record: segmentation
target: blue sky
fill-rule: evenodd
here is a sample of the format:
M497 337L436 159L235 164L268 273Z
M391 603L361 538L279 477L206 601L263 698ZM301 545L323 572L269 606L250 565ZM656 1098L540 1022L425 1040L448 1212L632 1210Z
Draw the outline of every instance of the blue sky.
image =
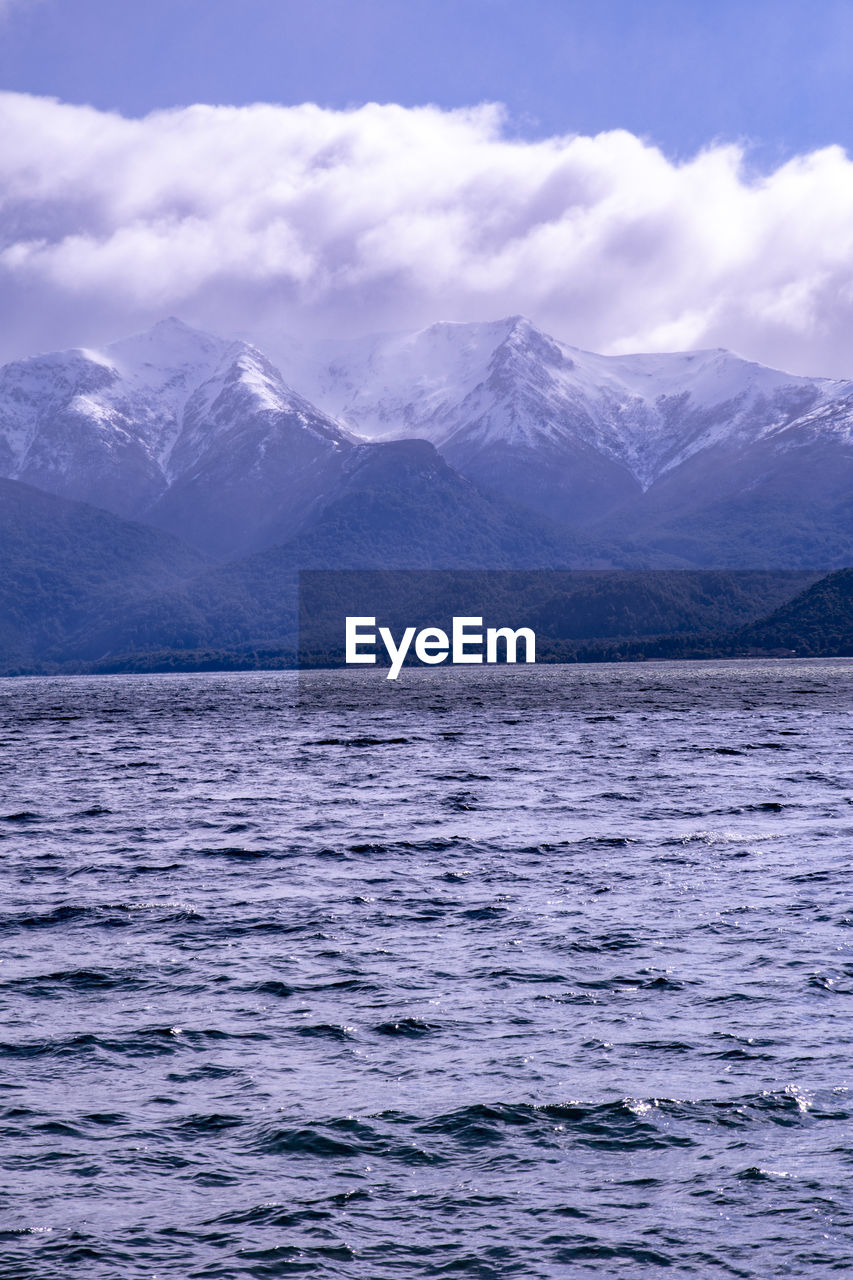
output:
M796 372L853 378L853 0L334 0L0 0L0 358L105 341L175 314L198 326L254 340L275 357L295 335L344 336L522 314L571 345L612 353L726 347L747 357Z
M313 102L339 108L372 101L459 107L487 100L507 104L514 128L525 136L624 128L653 140L672 156L682 156L717 138L750 141L753 161L766 167L791 154L835 142L853 150L853 114L848 109L853 59L853 4L846 0L507 0L8 0L0 45L0 86L133 114L189 103Z

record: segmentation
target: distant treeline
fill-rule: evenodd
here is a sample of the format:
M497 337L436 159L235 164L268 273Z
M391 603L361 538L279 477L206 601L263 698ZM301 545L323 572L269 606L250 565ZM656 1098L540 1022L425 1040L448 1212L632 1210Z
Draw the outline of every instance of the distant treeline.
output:
M770 573L691 571L524 573L513 571L494 576L471 573L440 574L436 571L365 575L329 572L311 575L313 641L302 646L247 646L239 648L165 648L105 656L98 660L9 664L4 674L214 671L239 671L335 667L345 662L339 631L345 611L387 607L387 622L398 627L424 615L411 613L417 601L437 626L448 619L447 611L491 608L491 621L516 626L534 619L539 663L635 662L643 660L853 656L853 569L844 569L817 579L756 621L728 628L708 626L718 617L741 617L761 600L777 598L815 575ZM575 636L575 632L594 627L620 629L621 634ZM396 602L388 585L399 577ZM476 593L490 590L488 602ZM659 634L647 634L657 624Z

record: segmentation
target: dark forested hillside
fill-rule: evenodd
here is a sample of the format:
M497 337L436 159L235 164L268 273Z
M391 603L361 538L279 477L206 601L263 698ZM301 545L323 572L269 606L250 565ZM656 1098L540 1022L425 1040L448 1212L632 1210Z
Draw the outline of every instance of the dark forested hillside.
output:
M0 481L0 670L8 672L109 666L280 665L285 649L292 657L298 645L297 590L299 569L410 569L410 603L419 608L428 597L434 601L433 625L447 613L491 612L492 625L533 626L542 656L553 659L703 656L794 650L803 655L851 652L851 569L822 577L807 571L550 569L568 563L600 564L606 550L523 510L512 511L448 468L430 444L412 441L354 450L352 465L297 538L225 564L210 565L200 553L165 533L12 481ZM325 636L316 642L324 654L331 647Z
M766 618L743 629L738 638L743 644L766 649L789 648L800 656L853 655L853 569L848 568L826 576L789 602L782 605Z
M101 619L190 578L206 566L204 556L169 535L152 528L124 520L89 505L60 498L19 482L0 479L0 661L3 669L26 667L51 652L66 653L78 632L88 630Z

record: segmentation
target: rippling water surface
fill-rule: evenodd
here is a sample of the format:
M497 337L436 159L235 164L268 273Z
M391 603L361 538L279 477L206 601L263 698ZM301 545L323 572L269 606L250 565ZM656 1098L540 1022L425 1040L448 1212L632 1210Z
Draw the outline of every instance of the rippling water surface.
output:
M853 698L853 662L838 660L408 672L367 699L364 672L317 672L303 678L326 705L296 704L291 673L0 680L0 859L2 924L0 1090L3 1177L0 1277L111 1280L312 1276L378 1280L413 1277L816 1277L849 1271L853 1248Z

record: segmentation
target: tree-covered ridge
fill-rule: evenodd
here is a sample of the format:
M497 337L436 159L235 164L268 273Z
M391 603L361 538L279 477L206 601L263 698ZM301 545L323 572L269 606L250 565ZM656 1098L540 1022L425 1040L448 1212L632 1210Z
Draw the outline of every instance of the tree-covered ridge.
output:
M300 642L297 595L299 569L409 568L410 596L397 594L395 624L408 625L434 596L425 624L442 625L453 613L490 615L487 625L533 626L541 660L569 661L797 653L804 656L853 653L850 568L822 577L807 571L576 569L543 570L575 561L595 564L595 547L525 512L516 517L439 461L432 450L409 449L403 469L404 492L384 469L390 456L377 449L363 475L349 478L298 538L231 562L211 565L200 553L160 531L13 481L0 481L0 672L64 669L199 669L276 666L294 662ZM339 574L348 585L323 629L307 637L306 661L335 661L342 616L366 611L363 581L357 584L358 599L343 599L358 579Z
M801 594L782 605L766 618L742 629L738 636L739 643L758 648L771 649L782 647L793 649L800 656L853 656L853 568L846 568L822 578Z
M140 600L186 581L204 569L207 559L194 549L155 528L121 519L99 508L60 498L19 482L0 480L0 658L5 668L33 662L52 652L64 652L75 636L90 629L97 620L134 607Z

